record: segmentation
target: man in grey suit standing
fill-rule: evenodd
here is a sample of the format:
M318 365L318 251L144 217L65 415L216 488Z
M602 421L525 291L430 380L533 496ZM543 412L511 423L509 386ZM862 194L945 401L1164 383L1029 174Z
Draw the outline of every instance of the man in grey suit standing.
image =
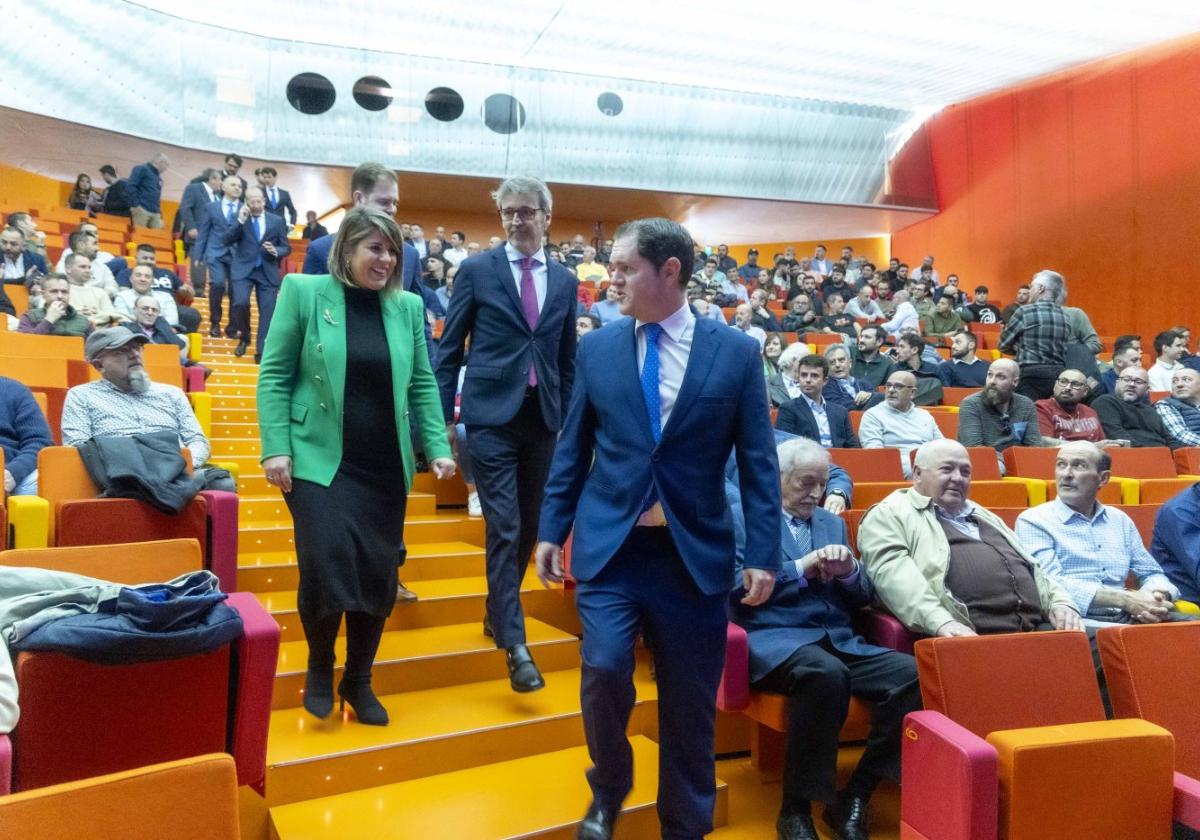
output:
M468 339L471 350L463 384L460 417L467 429L467 446L474 465L477 490L486 523L488 594L484 631L506 652L512 689L519 692L535 691L546 684L528 652L519 590L536 540L543 494L557 436L569 400L575 371L577 278L563 266L547 258L541 242L551 222L552 196L546 184L534 178L514 177L503 181L494 194L508 243L461 262L443 329L435 368L450 438L455 438L454 409L459 373Z

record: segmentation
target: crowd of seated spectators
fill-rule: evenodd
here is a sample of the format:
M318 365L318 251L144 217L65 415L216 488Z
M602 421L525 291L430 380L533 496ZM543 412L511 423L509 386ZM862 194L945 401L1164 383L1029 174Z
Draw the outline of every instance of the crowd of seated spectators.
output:
M1162 508L1148 549L1129 516L1097 498L1112 476L1111 448L1200 446L1200 359L1190 353L1190 332L1179 326L1153 337L1154 362L1145 366L1139 336L1122 336L1105 349L1085 312L1066 305L1066 280L1052 271L1041 271L1002 309L981 284L969 296L954 273L942 279L930 255L914 270L895 257L883 271L845 246L835 261L822 245L803 258L787 247L768 266L752 248L741 266L723 245L699 253L686 293L698 316L724 322L758 340L778 440L783 509L784 566L768 609L731 611L750 633L751 677L756 688L790 695L794 721L827 721L789 734L780 832L804 822L812 799L834 803L826 817L840 830L866 822L866 802L881 779L898 779L900 720L921 704L911 657L870 644L852 630L850 613L874 601L916 634L950 636L1057 629L1089 631L1109 623L1152 623L1190 618L1177 604L1200 598L1200 485L1190 487ZM200 323L199 312L179 302L187 288L175 273L158 265L154 246L139 245L134 265L100 250L94 224L72 231L55 272L45 262L45 240L28 214L11 214L0 237L5 284L24 284L31 294L15 328L22 332L86 337L86 356L102 378L69 390L62 414L63 442L73 446L96 436L172 430L202 476L208 468L209 445L182 391L150 380L140 358L144 343L173 344L188 365L186 338ZM1014 528L971 498L972 466L967 447L993 448L1002 473L1011 447L1056 447L1053 500L1021 512ZM6 454L6 492L37 493L36 452L51 442L49 430L27 387L0 377L0 441ZM621 318L619 291L608 283L612 240L591 243L579 235L544 248L582 281L575 327L580 338ZM401 228L418 255L431 318L445 314L461 262L501 243L497 236L484 246L462 233L408 223ZM845 522L834 515L849 506L854 483L829 450L896 448L907 486L897 489L862 515L854 552ZM871 741L845 788L833 790L837 731L852 694L877 701ZM131 174L129 212L150 224L160 212L153 184L169 163L160 155ZM75 209L107 212L116 170L104 190L81 174L68 200ZM271 167L255 172L271 211L297 222L296 212ZM975 390L957 404L957 439L947 439L934 416L951 388ZM972 324L995 325L1000 359L984 353ZM188 186L219 185L242 165L229 156L225 168ZM317 239L326 231L309 211L303 237ZM1170 393L1151 403L1150 391Z

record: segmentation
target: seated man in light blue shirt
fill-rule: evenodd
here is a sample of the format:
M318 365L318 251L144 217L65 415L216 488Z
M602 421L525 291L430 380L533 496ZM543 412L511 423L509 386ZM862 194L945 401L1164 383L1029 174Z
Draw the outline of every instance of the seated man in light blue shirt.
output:
M622 317L619 308L619 296L617 288L610 284L606 289L604 298L593 305L590 310L590 314L599 318L603 326Z
M1110 623L1155 623L1189 618L1176 611L1174 602L1181 593L1146 549L1134 523L1124 512L1097 502L1097 493L1110 480L1111 457L1090 441L1074 441L1059 448L1055 469L1057 498L1020 514L1015 531L1021 543L1039 562L1047 574L1056 579L1071 596L1087 624ZM1138 590L1127 590L1124 585L1131 572L1137 580Z

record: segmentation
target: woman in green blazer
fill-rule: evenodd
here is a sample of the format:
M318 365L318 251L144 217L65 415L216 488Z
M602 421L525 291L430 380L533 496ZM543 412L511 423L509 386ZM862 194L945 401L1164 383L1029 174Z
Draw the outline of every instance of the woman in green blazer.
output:
M281 488L292 515L299 575L298 610L310 650L303 703L309 712L323 719L333 710L334 645L343 613L347 634L345 669L336 692L362 723L385 725L389 717L371 689L371 666L397 593L397 568L404 560L403 527L414 462L409 419L415 420L432 468L438 478L449 478L455 471L424 336L424 306L420 297L401 290L403 239L395 221L378 210L362 207L348 211L329 255L330 275L290 275L284 279L261 361L257 388L262 461L268 482Z

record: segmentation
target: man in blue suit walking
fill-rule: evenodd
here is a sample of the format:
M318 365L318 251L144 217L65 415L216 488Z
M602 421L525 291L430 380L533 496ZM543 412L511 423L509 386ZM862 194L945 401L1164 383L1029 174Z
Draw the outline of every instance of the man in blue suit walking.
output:
M755 689L789 695L789 719L782 800L777 829L780 840L818 840L809 805L813 800L830 803L823 815L839 840L865 840L867 833L867 803L880 779L899 780L903 717L920 708L919 686L913 657L867 643L852 627L851 611L870 605L874 587L849 549L846 522L820 507L831 467L828 453L814 441L801 438L784 441L778 448L783 519L780 530L784 559L771 598L762 606L748 609L740 602L745 593L738 581L731 595L731 618L747 630L751 682ZM835 794L839 732L846 718L851 695L874 701L874 712L866 749L844 790ZM739 504L732 510L735 520L743 515Z
M253 289L258 307L259 319L256 337L255 362L260 360L265 339L269 329L281 280L279 263L291 251L285 226L280 217L265 212L265 200L261 188L251 187L246 192L246 202L239 211L235 225L227 228L223 238L231 252L230 271L232 287L229 323L239 340L234 352L239 357L245 354L251 333L250 316L250 296Z
M222 199L210 203L201 218L197 237L193 250L194 258L203 262L207 269L209 286L210 336L217 339L222 335L220 325L223 316L222 301L228 288L231 302L232 290L230 283L230 248L225 242L225 233L237 226L241 207L242 190L237 176L230 175L222 183ZM234 337L231 323L224 332L227 337Z
M734 536L723 487L724 465L734 447L747 525L744 604L754 606L767 600L780 562L780 502L777 466L758 342L743 333L695 316L684 293L692 271L695 244L685 228L664 218L628 222L617 230L610 265L623 317L586 336L580 346L575 387L547 485L536 556L538 574L545 585L563 580L561 547L574 526L572 574L577 582L576 605L583 625L582 710L593 769L587 775L594 799L575 836L588 840L611 837L614 821L632 784L633 766L625 729L636 697L633 682L635 641L644 626L651 636L658 685L660 748L659 815L663 838L699 839L711 830L715 791L713 740L716 691L722 668L727 623L725 602L734 572Z

